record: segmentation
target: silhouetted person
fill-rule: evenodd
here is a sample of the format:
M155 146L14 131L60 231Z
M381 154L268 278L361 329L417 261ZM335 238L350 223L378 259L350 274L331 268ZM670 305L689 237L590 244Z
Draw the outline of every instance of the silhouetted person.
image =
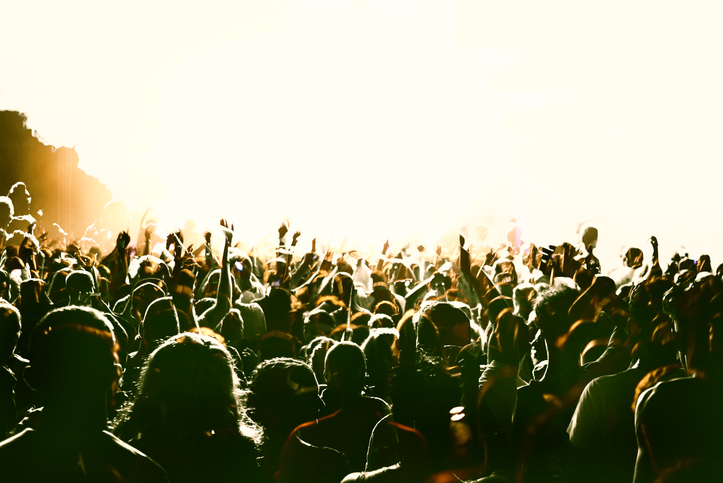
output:
M164 471L144 454L121 441L106 430L106 417L108 406L113 404L113 393L120 375L120 369L117 364L117 345L110 324L101 312L89 308L67 307L53 311L43 318L33 334L29 352L31 365L26 371L26 378L39 393L44 407L37 429L28 429L0 444L0 462L3 478L9 481L39 482L56 481L80 482L89 481L141 481L146 482L167 481Z
M580 294L576 289L566 289L543 292L535 308L538 323L547 348L548 362L546 372L542 378L518 389L516 406L512 423L512 443L517 452L516 481L544 482L551 481L560 476L567 454L568 437L566 431L580 394L586 383L580 364L581 347L568 337L570 329L575 321L570 319L568 311Z
M723 352L720 337L720 325L723 318L723 281L709 274L685 290L673 289L666 294L666 310L673 318L682 361L690 376L660 383L641 394L637 402L635 424L638 447L634 483L644 483L656 481L688 481L705 482L720 481L723 476L721 457L723 453L723 442L720 437L723 432Z
M316 419L323 404L319 396L318 384L311 368L305 363L289 358L276 358L263 361L254 369L249 387L248 406L250 417L264 429L263 460L267 478L271 479L273 475L278 469L279 461L283 447L294 428L305 422ZM341 477L348 472L348 466L344 463Z
M14 352L20 335L21 328L20 313L16 308L5 302L0 302L0 436L7 436L10 431L14 429L17 421L15 394L15 388L18 378L22 376L12 370L18 367L18 359Z
M212 337L188 333L182 333L166 341L151 354L143 369L137 397L118 417L119 422L116 433L152 457L165 467L172 482L195 482L260 481L255 438L260 440L260 432L246 417L240 398L239 382L233 370L233 361L225 347Z

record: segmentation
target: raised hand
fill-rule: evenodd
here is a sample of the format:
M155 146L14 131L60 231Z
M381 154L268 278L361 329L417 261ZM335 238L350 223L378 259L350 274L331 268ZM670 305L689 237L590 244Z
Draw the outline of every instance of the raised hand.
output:
M233 224L229 224L228 220L224 219L220 219L220 224L225 237L226 243L228 245L230 245L233 238L234 228Z
M173 246L176 242L176 238L174 233L170 233L166 238L166 249L169 250L171 246Z
M130 242L131 238L127 231L121 231L118 235L116 242L116 248L119 253L124 253Z
M574 258L578 253L574 246L569 243L563 243L563 252L559 260L560 262L560 269L563 276L573 278L575 274L582 264Z
M280 240L287 234L289 230L288 225L288 221L284 220L278 229L279 237Z
M495 250L494 249L490 249L490 251L486 254L485 259L484 265L487 266L492 266L499 257L499 253Z
M155 233L156 225L155 223L148 223L145 228L144 232L144 236L146 241L149 241L154 233Z
M296 231L293 235L292 237L292 241L291 245L294 246L295 246L297 242L299 237L301 236L301 232L300 231Z
M653 261L659 260L658 259L659 254L658 249L659 246L657 238L653 235L649 240L652 246L653 250Z

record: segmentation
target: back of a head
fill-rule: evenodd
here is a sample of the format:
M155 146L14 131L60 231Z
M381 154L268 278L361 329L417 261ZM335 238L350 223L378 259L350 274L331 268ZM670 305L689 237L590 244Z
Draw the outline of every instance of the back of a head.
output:
M710 275L693 284L684 290L679 287L675 287L665 293L664 302L665 309L674 321L676 342L690 372L697 372L701 374L713 375L717 378L723 378L721 372L723 365L723 344L720 339L721 330L720 326L723 319L723 282L716 276Z
M540 292L534 309L537 319L537 323L543 334L546 339L556 338L568 332L571 326L575 321L570 320L569 313L570 308L580 295L579 291L575 289L566 287L558 289L550 289Z
M0 229L6 228L12 219L14 215L14 208L11 199L5 196L0 196Z
M141 322L150 304L154 301L165 296L165 292L163 290L158 284L161 280L148 280L150 281L141 282L134 288L131 296L132 312L139 322Z
M462 309L449 302L436 302L427 313L438 329L440 334L442 345L464 346L470 342L470 321L468 317Z
M171 297L163 297L153 301L147 308L143 321L143 338L146 343L151 344L155 342L178 334L180 330L179 325L179 319Z
M631 329L634 329L641 334L635 334L647 338L651 336L654 328L653 323L656 316L663 314L663 298L666 292L673 287L672 282L667 279L661 277L657 277L638 284L633 287L629 297L629 307L631 319Z
M93 278L90 273L84 270L76 270L69 274L66 279L66 288L72 304L81 305L86 305L90 303L90 296L94 290L94 283Z
M392 315L390 315L377 311L369 320L368 324L370 328L395 328L395 324L393 318L392 320ZM383 304L387 304L391 306L396 308L397 307L388 302L383 302L377 305L377 309Z
M366 373L366 362L364 354L362 350L357 344L345 341L337 344L328 351L325 362L326 376L328 383L345 393L350 394L361 393L364 385L364 381Z
M317 308L308 313L305 318L303 331L305 342L308 342L321 335L325 336L329 334L336 325L334 319L327 311Z
M318 383L312 370L307 364L292 358L281 357L263 361L255 369L251 376L251 380L247 402L250 415L253 420L267 429L278 429L282 426L291 430L297 425L315 418L322 404L318 394ZM270 425L279 425L275 428Z
M51 311L40 322L33 333L29 349L30 367L27 374L30 384L48 399L67 394L82 399L83 394L107 391L117 376L116 369L118 346L110 323L100 311L86 307L70 306Z
M385 377L391 372L394 362L394 354L393 347L398 337L397 329L383 328L376 328L371 330L370 335L362 345L361 348L365 355L369 377L374 380L379 377Z
M535 287L531 283L525 282L516 286L513 293L513 302L515 310L515 314L522 316L526 320L532 310L533 300L536 294Z
M17 345L19 339L21 328L21 317L19 311L13 306L5 302L0 302L0 365L11 357Z
M239 430L239 417L237 393L238 385L231 356L222 344L212 337L190 333L182 333L166 341L151 354L143 370L139 385L139 394L133 410L141 435L152 436L186 433L192 437L201 437L206 434L226 433Z
M12 200L14 206L18 214L24 214L29 208L30 199L30 194L25 183L20 180L13 185L8 193L7 197Z
M221 326L221 335L231 344L235 344L243 338L244 334L244 322L239 310L233 307L223 319Z

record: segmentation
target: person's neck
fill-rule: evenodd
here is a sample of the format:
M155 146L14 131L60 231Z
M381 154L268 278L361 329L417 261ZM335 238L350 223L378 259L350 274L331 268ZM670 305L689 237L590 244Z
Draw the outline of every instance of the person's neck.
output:
M77 400L48 403L43 407L40 429L48 431L59 432L88 433L100 432L107 429L107 420L106 401L104 397L92 399Z

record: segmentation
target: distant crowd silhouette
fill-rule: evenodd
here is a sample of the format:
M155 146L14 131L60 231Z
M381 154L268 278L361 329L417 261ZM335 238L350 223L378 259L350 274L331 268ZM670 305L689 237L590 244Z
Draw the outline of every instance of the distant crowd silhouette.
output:
M469 246L462 235L454 250L419 246L392 250L388 240L378 252L318 250L315 238L308 253L297 255L300 233L281 223L276 244L242 251L243 229L222 218L216 235L206 232L193 247L191 234L178 229L163 237L156 233L159 220L145 220L134 246L129 232L75 237L45 226L30 213L30 192L20 181L0 201L0 481L205 482L578 482L723 482L723 264L714 271L709 255L676 254L666 265L659 260L657 238L651 236L652 260L646 261L640 248L628 248L617 267L603 267L595 255L598 229L587 225L580 237L557 246L537 246L512 236L495 250Z

